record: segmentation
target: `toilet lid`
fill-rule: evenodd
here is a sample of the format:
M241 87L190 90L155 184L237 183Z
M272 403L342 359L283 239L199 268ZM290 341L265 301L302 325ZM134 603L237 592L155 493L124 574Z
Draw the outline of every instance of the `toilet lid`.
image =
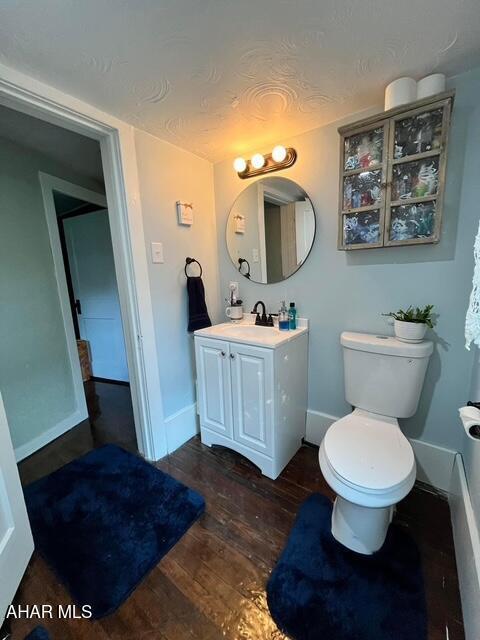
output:
M396 421L389 421L380 417L355 412L334 423L328 430L324 439L324 449L328 460L334 471L348 482L371 491L391 489L405 481L411 473L415 463L412 447L401 431Z

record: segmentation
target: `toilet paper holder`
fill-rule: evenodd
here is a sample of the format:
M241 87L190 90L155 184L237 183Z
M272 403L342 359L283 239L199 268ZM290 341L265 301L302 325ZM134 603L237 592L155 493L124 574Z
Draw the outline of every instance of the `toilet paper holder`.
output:
M471 424L471 422L468 426L468 433L470 437L480 440L480 421L479 424ZM480 402L476 402L468 401L467 403L467 407L472 407L480 411Z

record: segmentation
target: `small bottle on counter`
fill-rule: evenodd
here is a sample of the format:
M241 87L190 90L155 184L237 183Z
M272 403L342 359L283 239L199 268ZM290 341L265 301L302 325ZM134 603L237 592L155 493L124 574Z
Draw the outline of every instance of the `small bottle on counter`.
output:
M282 301L282 305L279 311L278 318L278 324L279 330L289 330L289 314L286 305L285 301Z
M297 311L295 307L295 302L290 302L289 315L289 329L294 331L297 327Z

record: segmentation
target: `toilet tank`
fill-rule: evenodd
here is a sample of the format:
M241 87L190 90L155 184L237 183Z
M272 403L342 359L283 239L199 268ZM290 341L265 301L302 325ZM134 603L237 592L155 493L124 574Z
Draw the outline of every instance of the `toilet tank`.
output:
M347 401L356 408L396 418L408 418L416 413L430 356L433 350L433 344L429 340L418 343L406 343L392 337L350 332L342 332L341 337L344 359L345 393Z

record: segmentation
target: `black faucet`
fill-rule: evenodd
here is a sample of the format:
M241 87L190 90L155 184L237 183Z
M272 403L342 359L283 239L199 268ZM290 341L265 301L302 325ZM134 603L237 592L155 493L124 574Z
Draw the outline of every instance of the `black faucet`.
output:
M267 318L265 303L262 301L257 301L253 307L252 314L256 314L255 325L273 327L274 325L272 316L270 313ZM260 304L262 308L262 313L261 316L257 309Z

